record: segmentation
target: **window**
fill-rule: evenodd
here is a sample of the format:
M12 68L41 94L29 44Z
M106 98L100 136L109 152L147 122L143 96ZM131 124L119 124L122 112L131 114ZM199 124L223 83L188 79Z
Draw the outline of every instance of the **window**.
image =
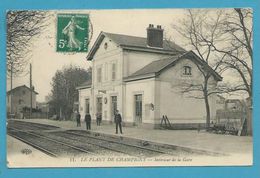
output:
M101 67L97 69L97 82L100 83L102 82L102 68Z
M112 80L115 80L116 78L116 63L113 63L112 66Z
M188 75L188 76L192 75L191 71L191 67L189 66L184 66L183 69L183 75Z
M19 105L21 105L23 101L24 100L20 99L18 101Z
M90 103L89 99L85 99L85 113L90 113L89 110Z
M135 101L135 121L139 123L143 122L142 121L142 95L140 94L136 94L138 95L134 95Z
M104 49L107 49L108 45L107 43L104 43Z
M97 108L96 112L100 114L102 114L102 97L97 97L97 104L96 108Z

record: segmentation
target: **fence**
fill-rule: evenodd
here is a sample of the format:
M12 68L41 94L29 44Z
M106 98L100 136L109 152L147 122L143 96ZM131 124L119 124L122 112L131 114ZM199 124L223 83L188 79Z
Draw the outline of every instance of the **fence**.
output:
M31 116L31 118L48 118L48 113L40 112L33 112ZM28 112L24 113L22 113L24 114L20 116L20 119L25 118L30 118L30 113L26 113Z
M218 124L222 124L226 126L227 128L232 127L236 129L239 129L241 126L243 119L244 118L246 117L244 112L240 110L235 110L226 109L222 110L217 110L216 116L217 122Z
M226 109L217 110L216 117L217 124L225 126L226 129L232 130L236 130L238 131L242 129L245 129L245 134L248 135L252 135L252 118L251 111L249 108L245 107L244 108L240 110ZM246 128L243 128L244 127Z

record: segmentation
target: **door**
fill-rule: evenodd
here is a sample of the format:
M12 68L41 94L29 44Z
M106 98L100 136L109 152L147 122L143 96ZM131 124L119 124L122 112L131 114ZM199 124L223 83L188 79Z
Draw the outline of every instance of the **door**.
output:
M97 111L96 109L97 113L97 114L101 114L102 116L102 97L97 97Z
M134 96L135 100L135 123L142 123L142 94L139 94Z
M85 114L90 113L89 111L90 105L90 103L89 99L85 99Z
M113 121L115 113L115 112L117 109L117 96L111 96L111 120Z

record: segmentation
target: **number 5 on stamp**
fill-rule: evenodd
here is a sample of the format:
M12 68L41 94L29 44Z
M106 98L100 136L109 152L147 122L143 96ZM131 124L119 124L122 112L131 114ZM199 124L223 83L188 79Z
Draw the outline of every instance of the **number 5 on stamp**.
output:
M57 33L56 48L57 52L87 52L88 48L88 44L89 40L88 41L89 29L89 15L87 14L58 14L57 17Z

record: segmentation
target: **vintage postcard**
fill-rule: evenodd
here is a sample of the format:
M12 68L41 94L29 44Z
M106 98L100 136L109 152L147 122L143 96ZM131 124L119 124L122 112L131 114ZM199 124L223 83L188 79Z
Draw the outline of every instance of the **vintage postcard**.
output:
M6 102L7 124L7 167L12 168L37 167L133 167L164 166L251 166L253 162L252 114L253 106L252 92L253 73L253 9L247 8L221 9L153 9L103 10L10 10L6 12L7 35L6 50L7 76Z

